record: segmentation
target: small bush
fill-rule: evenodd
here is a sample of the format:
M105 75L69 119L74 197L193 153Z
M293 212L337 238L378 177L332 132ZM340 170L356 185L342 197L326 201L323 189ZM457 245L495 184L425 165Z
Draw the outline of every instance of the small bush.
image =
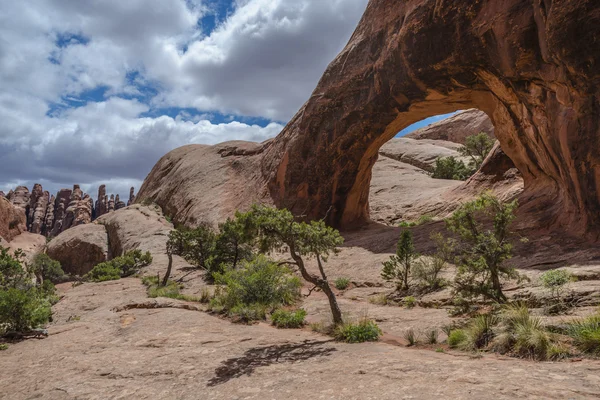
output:
M464 330L462 329L455 329L457 330L452 330L448 336L448 345L452 348L458 348L463 343L467 340L467 336Z
M569 346L563 343L552 343L549 347L547 351L547 359L555 361L563 360L568 358L572 355L571 350Z
M398 291L406 291L410 289L412 275L411 274L411 269L414 262L419 256L415 249L413 242L412 233L405 229L401 234L400 238L397 244L396 254L392 255L388 261L383 262L383 266L381 274L382 278L388 282L394 282Z
M492 314L485 314L483 315L479 315L472 319L465 329L466 339L460 346L463 350L477 350L485 347L490 343L494 336L494 327L498 322L498 318Z
M411 328L409 328L403 335L404 339L408 342L408 346L413 346L417 344L418 342L418 336L415 331Z
M299 298L301 283L299 278L295 276L284 266L277 264L263 256L259 256L251 261L244 261L239 269L231 269L222 274L215 274L215 279L218 284L223 285L222 289L217 292L210 303L213 310L227 311L231 314L236 314L235 310L242 310L246 316L259 315L262 320L268 309L272 310L295 302ZM265 312L255 313L247 308L255 310L260 306L264 307Z
M37 288L23 289L10 288L6 290L0 290L0 327L6 331L13 331L22 332L37 328L47 323L51 316L51 304Z
M349 279L344 277L339 277L341 278L336 279L334 283L335 287L339 290L344 290L348 288L350 284L350 280Z
M89 272L84 277L85 280L93 282L99 282L115 280L133 275L139 272L142 267L149 265L152 261L152 257L149 252L143 253L139 250L134 250L128 252L122 256L116 257L109 261L104 262L97 265Z
M437 179L460 180L465 180L471 176L475 171L465 165L465 163L461 160L457 160L454 156L444 157L437 158L432 176L433 178Z
M304 320L306 316L306 311L302 309L291 311L280 309L274 312L271 316L272 324L279 328L301 328L304 324Z
M405 307L408 308L412 308L416 306L417 302L416 298L412 296L406 296L408 297L404 297L402 301Z
M30 271L43 280L48 280L54 283L60 282L64 279L65 275L64 271L62 269L61 265L58 261L54 260L44 253L39 253L34 257L33 261L29 267Z
M105 262L98 264L89 272L83 277L90 282L102 282L106 281L117 280L121 278L121 271L117 266L110 262Z
M365 318L356 323L345 323L337 327L335 331L335 339L349 343L359 343L371 341L377 341L382 334L381 330L374 321Z
M0 351L2 351L7 350L9 346L7 345L9 344L4 343L0 343Z
M229 309L227 315L232 318L234 322L249 323L254 321L265 320L269 307L266 305L258 303L251 304L239 304Z
M203 288L201 292L200 297L199 299L200 303L207 304L209 303L212 297L210 290L207 288Z
M584 319L570 323L567 328L567 333L572 339L576 347L583 352L595 355L596 356L600 356L600 315L594 315Z

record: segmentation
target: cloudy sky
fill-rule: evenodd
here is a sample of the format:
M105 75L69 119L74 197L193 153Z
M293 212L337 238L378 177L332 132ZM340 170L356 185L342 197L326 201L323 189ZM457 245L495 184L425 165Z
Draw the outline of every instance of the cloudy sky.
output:
M347 42L366 6L367 0L6 0L0 1L0 190L7 191L19 185L31 187L36 181L52 193L78 182L95 197L98 184L106 183L108 192L127 196L130 185L138 188L156 161L171 149L190 143L212 144L233 139L260 141L275 136L309 96L327 65Z

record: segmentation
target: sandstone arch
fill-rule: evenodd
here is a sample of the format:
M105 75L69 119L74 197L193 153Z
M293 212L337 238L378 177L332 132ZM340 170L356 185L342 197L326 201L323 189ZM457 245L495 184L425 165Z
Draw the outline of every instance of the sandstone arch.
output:
M575 233L587 233L596 238L600 220L599 94L600 72L600 3L593 0L370 0L364 16L346 47L329 66L311 97L277 138L268 144L261 162L262 173L274 202L311 218L327 217L329 224L351 228L368 220L368 194L371 172L379 147L406 126L430 116L468 108L477 108L486 112L494 123L502 148L522 173L526 187L522 201L528 209L546 209L550 225L563 224Z

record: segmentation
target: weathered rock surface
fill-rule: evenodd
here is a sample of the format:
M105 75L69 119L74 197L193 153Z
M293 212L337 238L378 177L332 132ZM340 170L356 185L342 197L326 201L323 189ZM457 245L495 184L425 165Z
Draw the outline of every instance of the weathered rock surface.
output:
M136 198L137 203L155 202L162 208L165 214L173 218L175 223L193 226L201 222L207 222L215 225L231 216L239 209L244 209L256 202L269 202L268 193L264 186L264 182L260 174L260 152L264 147L257 143L234 141L213 146L199 145L189 145L173 150L159 160L145 180Z
M76 226L63 232L48 243L47 250L47 254L52 258L60 262L65 273L82 276L91 270L98 263L105 261L109 258L108 238L106 230L104 226L100 224L87 224Z
M463 159L458 151L461 145L452 142L437 140L418 140L402 137L404 138L394 138L389 141L379 149L379 154L384 156L416 167L429 172L433 172L437 158L444 157L455 157L459 159Z
M25 210L20 207L16 207L6 198L0 196L0 237L9 242L15 237L23 232L26 232L26 219Z
M27 187L23 186L18 186L14 191L10 190L6 197L12 204L23 209L23 210L27 210L29 204L30 198L30 193Z
M476 108L485 112L495 124L495 133L504 151L523 175L525 187L521 202L546 211L546 217L539 222L548 227L567 227L571 232L597 239L600 226L600 117L598 101L600 82L600 46L595 45L600 34L600 3L588 0L554 2L525 0L489 1L371 0L359 25L346 47L329 66L311 97L276 139L270 142L262 158L262 172L275 203L312 218L327 218L332 225L350 227L362 224L369 219L368 201L371 173L379 148L403 128L426 117L468 108Z
M128 206L132 205L135 201L135 191L134 187L131 187L130 190L129 196L128 200L127 205Z
M108 198L106 194L106 186L104 185L100 185L98 190L97 201L96 199L95 210L95 217L98 218L107 213L108 211Z
M460 144L464 144L467 136L474 135L483 132L487 133L491 138L495 138L493 124L489 117L483 112L476 109L471 109L459 112L448 118L412 132L404 137L420 140L427 139L448 141Z

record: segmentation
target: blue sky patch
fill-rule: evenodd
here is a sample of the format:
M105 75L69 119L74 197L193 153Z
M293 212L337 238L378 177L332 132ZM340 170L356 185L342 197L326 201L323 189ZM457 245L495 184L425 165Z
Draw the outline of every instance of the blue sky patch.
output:
M433 117L427 118L409 126L404 129L397 134L396 137L401 137L406 135L418 129L423 128L433 123L438 122L451 116L455 115L458 111L452 113L439 115Z

